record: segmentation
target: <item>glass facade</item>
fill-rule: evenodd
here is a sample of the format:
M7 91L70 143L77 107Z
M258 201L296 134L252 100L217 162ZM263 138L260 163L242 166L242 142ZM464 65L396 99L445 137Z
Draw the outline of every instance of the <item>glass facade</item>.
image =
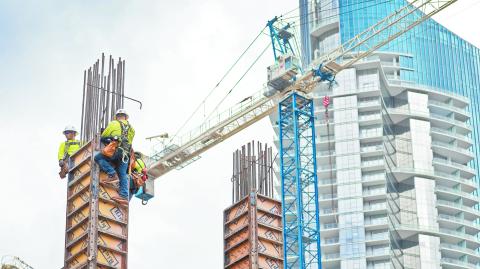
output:
M453 33L432 19L429 19L382 48L380 51L400 53L399 64L403 68L400 72L399 80L432 87L436 90L450 92L469 97L472 104L480 104L480 53L479 49ZM339 9L340 43L344 43L389 14L407 4L406 0L384 1L338 0ZM472 116L470 124L477 129L472 133L472 138L476 145L480 145L480 106L469 106L470 112ZM478 172L480 159L476 158L471 164ZM478 147L474 146L473 149L477 157L480 153Z
M319 86L313 93L316 117L316 144L318 169L322 268L374 269L385 268L480 268L480 218L477 177L479 164L477 147L480 132L477 89L480 91L479 50L432 20L428 20L370 56L338 74L336 78L338 85L330 89ZM403 0L381 1L347 0L310 0L310 25L311 57L316 58L338 46L408 2ZM332 101L327 112L322 104L322 98L328 94ZM272 123L277 122L276 116L272 115Z

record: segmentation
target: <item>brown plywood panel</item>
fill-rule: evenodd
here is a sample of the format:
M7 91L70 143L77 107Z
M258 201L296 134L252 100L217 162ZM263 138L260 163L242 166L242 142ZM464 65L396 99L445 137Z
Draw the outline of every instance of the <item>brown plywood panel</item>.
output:
M87 243L88 245L87 238L83 238L85 239L80 240L67 248L67 258L69 258L73 256L78 256L79 253L84 252L86 251Z
M78 223L82 221L89 216L90 212L89 210L90 210L88 206L86 206L79 210L67 218L67 229L74 226Z
M71 171L70 173L68 186L69 186L68 194L72 193L72 189L78 182L82 182L82 186L86 186L90 185L91 175L91 163L89 162L84 162L79 166ZM88 177L88 180L85 180L85 177Z
M70 201L68 201L68 209L67 213L70 213L80 208L90 201L90 193L88 189L84 189L84 190L79 192L76 196L72 197Z
M251 269L249 256L247 256L242 259L233 263L233 264L228 265L226 268L231 269Z
M84 222L80 224L73 229L67 233L67 244L74 241L83 236L86 235L88 227L88 223L89 222L85 221Z
M84 176L78 179L79 180L75 182L69 186L67 195L68 197L69 198L73 196L79 192L86 189L88 190L90 186L90 183L91 179L89 175L88 174Z
M265 238L269 240L277 242L280 244L283 242L283 236L281 230L277 230L273 229L260 225L258 227L258 233L259 238Z
M75 257L67 262L66 269L73 269L84 268L88 260L87 257L86 252L85 252Z
M99 197L104 199L112 201L111 197L112 198L114 196L118 196L118 189L116 186L115 188L109 185L101 184L100 186Z
M101 264L103 264L116 268L125 268L126 260L126 255L124 255L118 252L103 247L99 245L98 249L97 262Z
M123 252L127 250L126 241L125 239L121 239L111 235L100 233L98 237L98 245L118 251L123 251Z
M233 233L241 229L242 229L249 224L249 219L248 215L243 215L243 216L225 225L224 229L225 237L226 237L230 236Z
M233 234L225 240L225 249L228 249L243 241L248 240L249 236L249 231L248 227L245 227L245 228L238 232Z
M260 255L258 265L259 263L259 268L266 269L282 269L283 267L283 260L280 260L264 256Z
M248 211L248 199L243 199L226 210L224 212L224 221L225 223L230 221L238 217L244 213Z
M123 237L127 236L127 226L114 221L105 219L100 217L99 219L98 228L100 231L114 235L116 235L119 237Z
M281 204L280 202L264 196L258 195L257 204L257 208L261 210L269 212L276 215L281 216Z
M282 227L282 224L281 217L279 217L270 213L265 212L261 211L258 211L257 214L257 221L260 225L261 224L274 227Z
M108 202L103 200L99 200L99 215L116 220L122 222L127 222L128 217L126 208L117 204L113 202Z
M72 156L71 156L70 160L73 165L73 167L77 166L80 163L84 161L92 156L92 143L88 143L81 148Z
M76 212L67 218L67 228L68 229L74 226L78 223L84 221L90 214L90 210L87 205L86 207L83 207L83 209Z
M280 259L282 258L282 245L275 243L263 239L259 239L258 244L258 252L259 254L263 254L268 256L273 257Z
M250 241L246 241L232 248L225 253L225 264L227 265L232 263L245 257L250 255Z

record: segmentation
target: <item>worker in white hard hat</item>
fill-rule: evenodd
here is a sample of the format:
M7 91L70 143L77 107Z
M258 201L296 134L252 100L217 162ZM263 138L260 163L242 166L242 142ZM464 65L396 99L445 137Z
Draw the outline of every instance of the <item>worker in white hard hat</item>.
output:
M101 135L101 140L104 144L108 144L114 141L118 141L118 146L112 157L108 157L99 152L94 158L99 165L101 170L108 174L108 178L102 182L112 185L119 181L119 188L118 192L119 196L112 197L113 200L122 204L128 204L129 198L129 183L128 170L133 139L135 134L135 131L128 121L128 114L125 109L118 109L115 115L115 119L111 121Z
M68 171L68 166L67 162L68 158L74 154L80 147L80 141L75 139L77 132L76 128L73 126L66 126L63 132L67 140L61 143L58 152L58 156L59 166L61 167L60 176L63 179Z

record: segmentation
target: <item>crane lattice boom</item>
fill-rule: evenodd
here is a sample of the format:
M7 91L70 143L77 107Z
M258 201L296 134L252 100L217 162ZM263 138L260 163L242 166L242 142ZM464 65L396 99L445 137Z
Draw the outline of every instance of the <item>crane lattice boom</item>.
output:
M311 63L314 68L320 66L316 72L312 71L307 72L299 78L290 86L269 96L264 95L265 89L260 91L234 106L226 112L205 123L198 128L177 141L173 141L162 150L153 155L149 161L149 173L151 178L155 179L175 168L180 168L195 160L203 152L265 117L277 109L278 102L294 90L309 94L321 79L315 74L322 73L334 76L339 72L351 66L356 62L372 54L376 50L393 40L452 4L458 0L415 0L398 10L330 52Z

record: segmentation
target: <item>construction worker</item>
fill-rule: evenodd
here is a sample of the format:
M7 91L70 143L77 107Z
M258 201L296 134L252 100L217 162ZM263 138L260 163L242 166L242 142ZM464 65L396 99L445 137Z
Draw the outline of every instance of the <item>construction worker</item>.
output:
M143 185L147 178L147 173L146 166L143 160L143 156L141 152L136 152L134 153L135 157L135 162L131 165L132 169L130 184L130 190L131 196L137 193L139 189Z
M108 174L108 178L102 182L113 185L119 181L119 188L118 192L119 196L112 197L113 200L121 204L128 205L129 191L129 178L127 174L130 160L130 153L133 140L135 133L134 129L128 121L128 115L125 109L118 109L115 115L115 120L111 121L101 135L101 142L107 144L113 141L118 141L118 146L112 157L105 156L101 153L98 153L94 158L99 165L101 170ZM114 164L115 168L111 165Z
M66 126L63 132L66 138L66 141L61 143L58 152L58 159L61 170L59 174L62 179L65 178L68 171L68 163L67 161L70 155L71 157L80 147L80 141L75 139L77 132L76 128L73 126Z

